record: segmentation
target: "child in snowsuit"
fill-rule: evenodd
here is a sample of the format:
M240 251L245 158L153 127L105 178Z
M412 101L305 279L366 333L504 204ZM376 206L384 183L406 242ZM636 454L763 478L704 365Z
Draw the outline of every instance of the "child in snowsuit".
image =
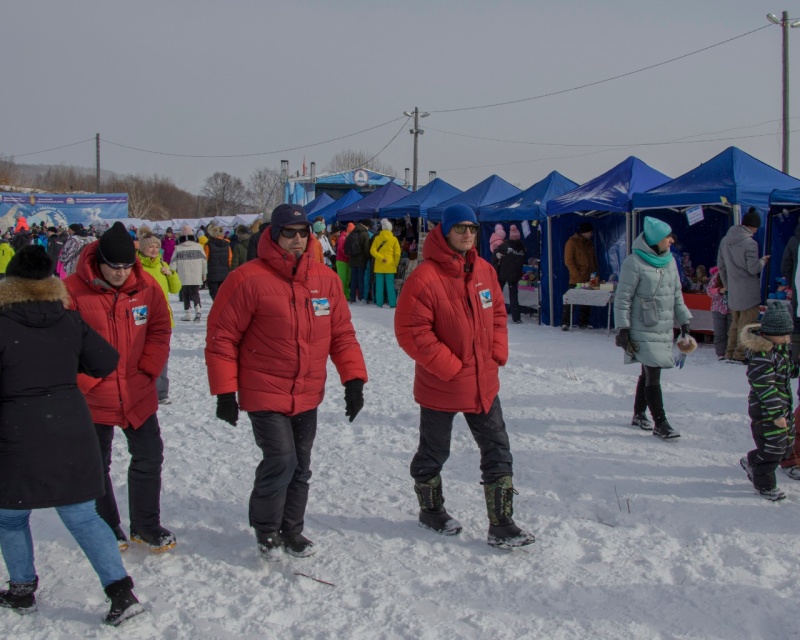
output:
M785 494L777 488L775 470L787 454L791 452L795 434L791 380L800 374L800 366L790 358L789 346L794 324L787 305L780 301L772 301L759 324L746 325L741 331L740 338L748 357L747 376L750 387L748 402L748 412L751 419L751 429L756 448L740 459L740 464L760 495L771 501L778 501L786 498Z

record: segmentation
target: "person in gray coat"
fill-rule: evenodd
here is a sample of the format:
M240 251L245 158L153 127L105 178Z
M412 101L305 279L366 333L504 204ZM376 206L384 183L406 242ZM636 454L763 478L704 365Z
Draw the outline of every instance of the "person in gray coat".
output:
M770 256L766 255L759 259L758 254L758 246L753 236L761 225L761 219L755 208L751 207L742 219L742 224L731 227L722 241L718 250L717 261L721 282L727 289L728 302L731 318L725 357L728 361L746 365L745 348L738 337L742 328L757 321L761 299L760 275Z
M660 383L661 369L674 367L672 349L674 322L678 320L682 335L688 335L692 316L684 303L677 269L669 248L673 242L669 225L659 219L644 217L644 231L634 241L632 254L626 258L622 265L614 303L615 323L619 330L615 344L625 350L625 364L639 362L641 366L634 402L634 414L631 424L652 432L654 436L666 439L679 437L680 433L671 427L666 417ZM655 427L651 425L644 413L649 408Z

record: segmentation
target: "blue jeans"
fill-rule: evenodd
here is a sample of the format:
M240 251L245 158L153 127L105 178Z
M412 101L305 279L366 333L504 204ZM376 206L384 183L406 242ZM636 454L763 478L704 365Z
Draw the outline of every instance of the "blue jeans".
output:
M55 508L60 518L86 555L104 587L127 576L114 533L97 513L94 500ZM0 509L0 548L7 567L11 583L22 583L34 580L35 574L33 542L29 524L31 510L20 510Z

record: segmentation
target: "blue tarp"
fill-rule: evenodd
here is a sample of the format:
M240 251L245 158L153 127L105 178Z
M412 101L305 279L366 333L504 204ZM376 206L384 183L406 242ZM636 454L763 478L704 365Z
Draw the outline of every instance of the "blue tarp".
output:
M788 242L794 233L800 221L800 189L784 190L786 189L775 190L770 194L770 209L767 224L769 252L772 258L767 265L767 270L769 275L768 292L776 291L776 279L781 276L781 264L783 253Z
M336 215L336 220L340 222L362 220L369 219L377 217L379 209L392 203L404 198L409 194L408 190L394 183L390 182L353 204L338 211Z
M631 156L606 172L567 193L547 202L546 209L551 228L552 268L548 278L542 277L543 322L560 321L562 306L562 295L569 287L569 274L564 261L564 247L569 237L575 233L578 226L589 218L594 228L594 243L598 261L600 278L606 280L613 274L619 276L621 264L628 253L626 215L631 211L633 192L645 191L671 180L668 176L654 169L636 157ZM605 326L607 321L607 309L595 308L592 314L592 324L597 327ZM548 244L544 244L542 257L543 273L547 274L549 261ZM553 299L552 316L549 301L551 290Z
M481 222L495 222L544 220L546 216L546 206L548 201L558 197L578 187L577 183L565 177L557 171L553 171L547 176L527 189L505 200L480 207L478 217Z
M701 264L708 269L716 264L718 246L730 227L739 221L733 217L733 205L739 205L742 216L751 206L759 210L764 224L754 237L764 253L771 253L776 263L769 262L761 283L767 291L774 289L774 277L779 276L783 248L794 230L794 222L781 219L768 220L770 194L777 189L791 189L800 187L800 180L787 175L735 147L730 147L704 163L669 182L647 192L634 194L634 207L637 215L635 233L641 231L644 215L664 220L671 226L679 239L680 251L689 253L693 266ZM684 209L698 205L703 205L703 220L690 225ZM766 230L768 224L771 228L769 235Z
M425 216L429 208L433 207L462 193L462 191L438 177L417 191L391 204L381 207L380 212L381 217L396 219L406 216L413 217Z
M323 208L316 211L315 213L315 217L321 216L325 221L326 225L332 225L336 220L336 215L341 209L349 206L363 198L355 189L352 189L343 196Z
M741 205L744 214L750 206L760 210L763 219L768 210L770 193L776 189L792 189L800 187L800 180L787 175L735 147L729 147L718 155L679 177L646 192L635 194L633 204L635 209L644 209L686 207L697 205Z
M477 212L480 207L498 202L518 194L522 191L496 175L493 175L483 181L460 194L433 207L429 207L427 215L429 221L440 222L443 210L448 206L458 203L467 205Z
M307 215L310 216L319 210L331 204L334 200L331 196L326 193L323 193L304 206Z
M654 169L634 156L630 157L601 175L562 195L549 201L546 207L547 216L556 216L566 213L584 213L597 212L627 213L632 210L631 199L634 193L643 192L669 181L669 177Z

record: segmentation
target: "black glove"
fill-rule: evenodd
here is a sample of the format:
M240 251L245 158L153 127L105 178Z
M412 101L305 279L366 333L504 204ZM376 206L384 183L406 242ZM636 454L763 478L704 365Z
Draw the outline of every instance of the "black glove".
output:
M681 333L681 338L690 334L690 327L689 323L686 323L682 324L680 329Z
M624 349L629 355L633 356L639 349L638 345L630 339L629 329L625 328L620 328L614 342L617 346Z
M349 421L352 423L364 405L363 392L364 381L359 379L354 379L345 382L345 396L346 410L345 415L349 417Z
M239 413L239 407L236 398L236 394L234 392L217 395L217 402L216 417L236 427Z

